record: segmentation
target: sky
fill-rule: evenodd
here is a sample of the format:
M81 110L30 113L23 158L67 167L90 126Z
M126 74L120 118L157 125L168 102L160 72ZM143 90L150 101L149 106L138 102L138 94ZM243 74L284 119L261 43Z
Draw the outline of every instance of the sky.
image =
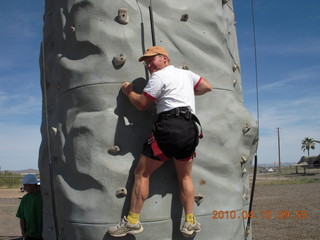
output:
M306 136L320 141L320 26L320 0L311 0L306 2L297 0L284 1L272 0L254 0L254 10L256 45L256 55L258 87L258 106L257 100L253 26L252 21L252 9L251 0L234 0L234 5L236 17L236 23L241 67L244 101L245 105L257 120L257 105L259 109L259 125L260 137L257 155L259 163L279 163L278 151L278 139L277 128L279 128L280 159L281 163L297 163L303 155L308 153L301 150L301 142ZM310 151L310 155L320 155L320 144L316 144L315 149Z
M256 63L255 59L251 0L233 0L236 18L236 24L240 58L244 104L255 120L259 120L259 130L260 134L258 152L258 163L278 164L278 141L277 128L279 128L280 144L280 157L281 163L297 163L302 156L308 153L301 151L301 141L306 137L320 140L320 9L320 0L303 1L299 0L282 1L276 0L254 0L254 10L256 45ZM0 170L18 170L31 168L38 169L38 153L41 140L40 128L42 103L40 85L39 52L42 36L42 18L44 6L44 0L0 0L0 24L1 28L0 47ZM320 144L316 144L316 150L311 150L310 155L318 155L320 151ZM257 78L254 64L257 64ZM258 93L256 89L256 82L258 82ZM257 115L257 106L260 111Z

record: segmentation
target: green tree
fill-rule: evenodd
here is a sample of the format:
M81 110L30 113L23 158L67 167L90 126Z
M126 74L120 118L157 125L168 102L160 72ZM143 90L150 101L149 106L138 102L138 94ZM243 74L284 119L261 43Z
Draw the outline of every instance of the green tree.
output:
M314 139L306 137L306 139L305 137L302 141L302 145L301 149L302 149L304 153L306 149L308 153L308 157L310 154L309 155L310 149L315 149L315 143Z

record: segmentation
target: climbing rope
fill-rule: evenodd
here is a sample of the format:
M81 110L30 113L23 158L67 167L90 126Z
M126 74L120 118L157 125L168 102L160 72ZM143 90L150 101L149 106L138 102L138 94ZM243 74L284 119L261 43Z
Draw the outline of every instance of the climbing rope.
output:
M255 73L256 93L256 101L257 121L257 128L258 126L257 134L259 137L259 128L260 124L259 115L260 115L259 110L259 91L258 70L257 56L256 43L256 36L255 19L254 0L251 0L252 21L253 38L254 52ZM257 168L258 157L256 152L254 159L254 165L253 178L252 183L250 200L248 212L251 213L252 209L254 194L256 180ZM251 222L251 218L248 218L247 222L246 231L247 236L249 235L249 231Z
M150 1L149 9L150 19L151 28L152 42L153 46L156 46L155 32L154 29L154 22L153 17L152 4L151 0Z
M56 206L55 195L53 177L53 173L52 158L51 153L50 136L49 129L48 110L47 91L46 74L45 53L44 32L44 28L43 27L42 31L41 54L42 70L43 96L43 102L45 114L46 134L47 140L47 144L49 163L49 172L50 190L51 192L52 210L54 222L54 226L57 240L59 239L59 231L57 218L56 211ZM46 14L44 5L42 5L42 7L44 14ZM46 15L43 20L46 21Z
M143 20L142 11L138 0L136 0L136 1L139 11L141 22L140 24L141 28L141 33L142 49L142 55L145 51L145 39L144 24Z

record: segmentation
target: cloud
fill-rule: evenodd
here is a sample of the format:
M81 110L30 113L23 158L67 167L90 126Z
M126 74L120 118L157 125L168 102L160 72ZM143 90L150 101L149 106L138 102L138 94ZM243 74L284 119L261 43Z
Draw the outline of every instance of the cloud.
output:
M320 114L319 108L320 96L305 96L298 99L290 100L286 99L282 100L277 99L261 103L260 112L260 136L259 149L258 153L261 157L261 161L265 163L273 163L274 161L278 162L277 129L279 126L280 130L281 156L283 161L288 162L296 162L305 154L301 150L301 141L306 137L310 137L316 139L320 138ZM317 156L320 152L320 145L311 153Z
M305 39L293 40L289 42L285 41L282 43L274 43L270 44L260 45L257 48L258 52L261 53L271 55L305 55L310 55L317 56L320 52L320 40L318 39L313 39L309 38L311 39Z
M10 95L5 92L0 92L0 123L7 121L11 122L12 121L18 123L24 124L29 123L31 119L37 122L40 122L41 113L41 100L37 97L30 95ZM38 121L37 121L36 117L39 117Z
M279 126L289 126L293 125L295 126L299 126L312 122L316 125L316 123L320 121L320 115L319 108L320 96L306 96L291 100L285 99L281 100L277 99L272 99L268 101L262 102L260 107L261 111L261 124L267 128L274 128L276 123L278 127Z
M294 87L296 83L309 83L313 81L316 82L318 81L320 73L320 65L316 65L314 66L310 66L292 71L290 72L286 72L284 76L278 76L277 78L282 80L279 80L268 83L259 85L259 92L262 91L272 91L276 90L281 89L284 87ZM255 89L251 88L252 89L245 92L248 94L255 92ZM319 85L316 85L315 87L319 87ZM312 88L314 88L314 87L313 85Z
M41 99L39 65L39 52L43 20L42 19L42 10L44 3L36 3L32 1L3 1L0 13L0 24L2 27L2 34L0 40L0 48L1 52L0 61L0 69L1 73L0 78L0 165L2 169L15 170L26 168L37 168L38 151L40 143Z
M288 127L280 127L280 158L282 162L297 163L303 155L307 154L301 150L301 141L306 137L310 137L315 139L319 139L319 128L315 129L311 126L307 126L299 128L295 127ZM277 131L274 127L272 134L260 136L258 151L258 157L260 163L266 163L273 164L275 161L278 165L278 140ZM320 145L318 144L314 150L310 152L310 155L320 155Z

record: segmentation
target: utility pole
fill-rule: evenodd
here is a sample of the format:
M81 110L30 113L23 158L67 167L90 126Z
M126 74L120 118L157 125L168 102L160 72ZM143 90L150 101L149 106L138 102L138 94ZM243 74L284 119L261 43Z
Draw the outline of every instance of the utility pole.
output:
M279 175L281 172L281 164L280 149L280 129L278 126L277 130L278 142L278 154L279 168Z

